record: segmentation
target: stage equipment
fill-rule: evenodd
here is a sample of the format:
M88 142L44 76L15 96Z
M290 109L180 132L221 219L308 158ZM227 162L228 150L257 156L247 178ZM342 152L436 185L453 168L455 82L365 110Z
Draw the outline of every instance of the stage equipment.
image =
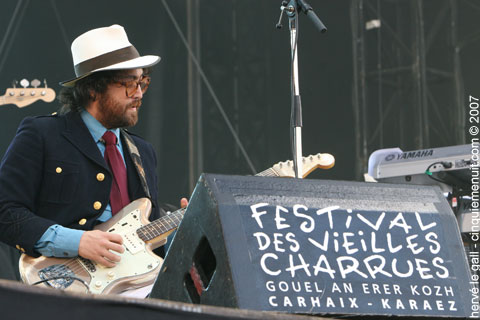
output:
M208 306L204 306L154 299L142 299L128 298L116 295L92 295L66 292L59 290L30 286L17 282L0 279L0 296L1 320L8 320L26 319L45 320L59 319L78 320L129 319L154 320L231 320L235 319L242 320L256 319L271 320L321 320L317 318L273 313Z
M399 148L377 150L370 155L369 162L369 175L379 182L397 183L401 183L423 185L439 185L444 192L460 192L465 191L470 192L471 179L470 166L472 163L472 149L470 144L402 152Z
M472 168L474 163L472 160L472 146L469 144L461 145L427 149L402 152L399 148L377 150L370 155L369 162L369 175L379 182L424 185L438 185L445 193L452 205L452 209L455 211L460 229L462 233L468 232L472 232L472 214L469 205L471 203L470 198L472 191Z
M471 295L469 281L470 273L453 212L438 187L320 180L230 176L203 174L197 184L184 217L175 236L153 289L150 297L193 303L249 309L304 314L454 317L465 317L470 308Z
M279 30L282 26L281 21L285 11L289 20L291 52L291 92L292 96L291 115L291 145L296 178L301 178L302 168L302 139L301 135L302 119L302 115L301 100L299 88L298 65L298 13L303 12L309 17L321 33L325 33L327 29L315 13L310 5L303 0L290 0L289 2L284 0L280 8L281 12L280 19L276 26Z

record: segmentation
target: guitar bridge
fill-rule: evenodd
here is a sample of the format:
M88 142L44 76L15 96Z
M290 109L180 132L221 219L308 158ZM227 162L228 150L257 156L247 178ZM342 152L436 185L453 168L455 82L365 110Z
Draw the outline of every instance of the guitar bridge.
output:
M54 265L41 269L38 273L39 278L48 285L56 289L61 289L63 290L70 286L73 283L75 275L74 272L64 265Z
M79 256L78 258L81 264L91 273L92 273L96 271L96 266L89 260Z

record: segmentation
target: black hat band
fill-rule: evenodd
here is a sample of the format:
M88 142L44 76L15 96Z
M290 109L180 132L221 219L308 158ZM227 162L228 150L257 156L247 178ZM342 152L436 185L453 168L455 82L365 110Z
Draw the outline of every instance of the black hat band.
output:
M109 52L93 58L84 61L74 66L76 76L79 77L83 75L98 69L104 68L112 65L130 60L140 57L138 52L135 47L129 46L124 48Z

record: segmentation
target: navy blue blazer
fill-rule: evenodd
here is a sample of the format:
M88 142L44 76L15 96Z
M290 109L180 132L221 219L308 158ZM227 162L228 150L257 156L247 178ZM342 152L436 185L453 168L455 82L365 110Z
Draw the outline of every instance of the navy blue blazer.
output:
M63 115L29 117L23 120L0 165L0 240L34 257L39 256L33 249L34 245L51 225L56 224L75 229L91 230L108 203L112 179L112 175L93 138L78 113L72 112ZM138 149L142 160L148 186L150 191L153 208L150 220L154 220L160 217L157 197L156 156L152 145L137 136L130 134ZM131 201L146 196L136 169L125 148L126 144L122 139L127 170L129 194Z

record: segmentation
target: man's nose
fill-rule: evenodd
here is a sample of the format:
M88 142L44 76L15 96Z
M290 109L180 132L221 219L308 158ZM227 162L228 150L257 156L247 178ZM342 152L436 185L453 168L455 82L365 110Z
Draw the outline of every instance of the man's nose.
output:
M140 84L137 84L135 92L133 96L132 97L132 98L141 99L143 96L142 90L140 86Z

